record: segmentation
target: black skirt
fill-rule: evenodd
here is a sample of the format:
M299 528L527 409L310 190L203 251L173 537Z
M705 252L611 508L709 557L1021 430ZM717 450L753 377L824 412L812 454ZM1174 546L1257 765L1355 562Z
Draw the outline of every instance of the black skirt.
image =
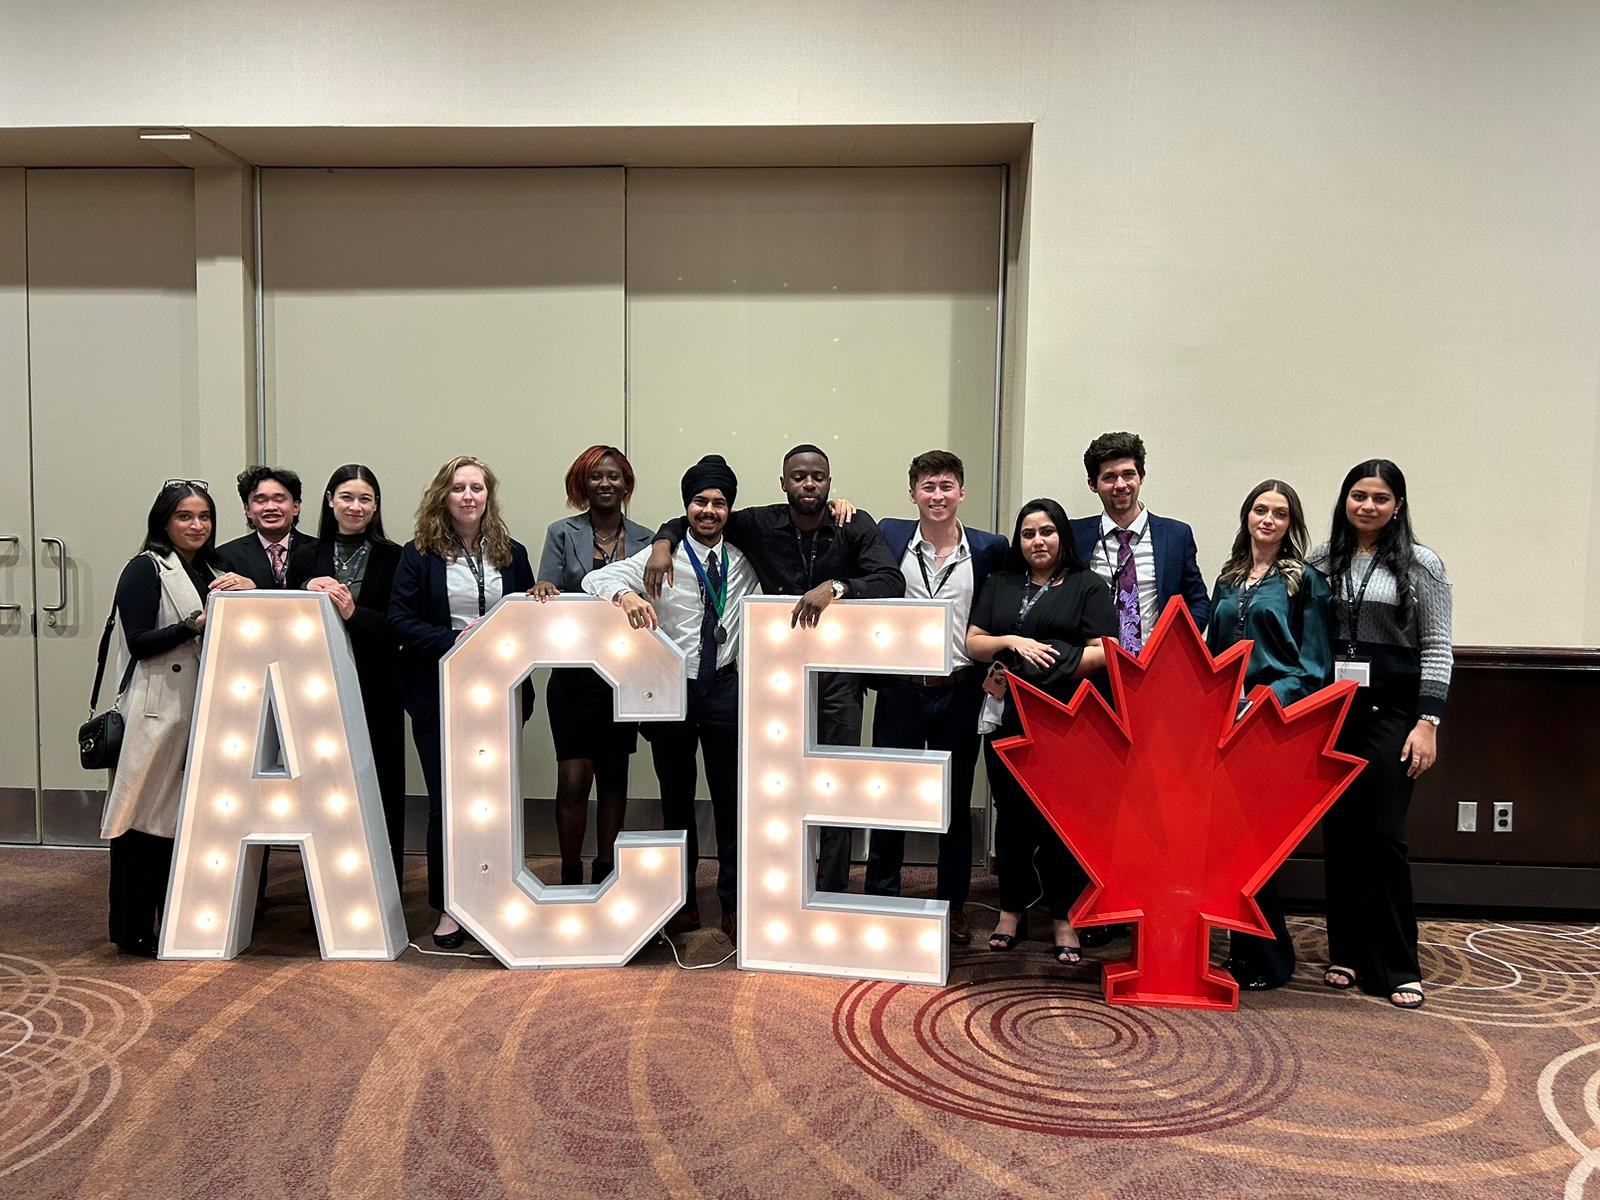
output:
M595 762L633 754L637 746L638 722L619 722L614 719L614 693L610 684L589 668L552 668L547 694L551 731L558 760L587 759Z

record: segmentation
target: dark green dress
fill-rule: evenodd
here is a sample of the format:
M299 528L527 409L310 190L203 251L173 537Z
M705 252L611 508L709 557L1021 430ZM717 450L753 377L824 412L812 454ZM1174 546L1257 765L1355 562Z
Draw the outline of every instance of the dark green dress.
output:
M1308 565L1295 595L1290 597L1284 578L1275 570L1248 591L1219 579L1214 587L1205 643L1214 655L1247 638L1255 643L1245 672L1245 696L1259 685L1267 685L1285 707L1306 697L1332 682L1333 658L1329 632L1331 590L1322 575ZM1231 931L1229 960L1226 964L1243 988L1254 990L1282 986L1293 975L1296 953L1273 879L1267 880L1255 898L1275 936L1271 939Z
M1238 585L1218 580L1212 592L1210 620L1206 632L1207 647L1216 655L1245 638L1254 642L1245 678L1245 695L1260 684L1270 687L1285 707L1308 696L1332 682L1333 660L1329 629L1331 590L1320 572L1305 566L1301 584L1293 598L1288 593L1284 578L1274 570L1245 594Z

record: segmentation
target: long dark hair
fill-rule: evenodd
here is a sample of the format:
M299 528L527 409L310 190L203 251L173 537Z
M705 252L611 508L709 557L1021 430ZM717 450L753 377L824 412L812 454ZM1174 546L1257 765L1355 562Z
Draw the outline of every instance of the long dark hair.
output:
M367 536L374 542L382 544L393 544L384 532L382 521L382 496L380 483L370 468L360 464L346 464L335 469L325 488L317 535L319 541L331 541L339 532L337 520L329 502L337 488L343 483L357 479L368 484L372 488L375 500L375 509L372 519L367 528Z
M193 560L195 566L205 567L222 565L216 550L216 506L210 493L197 482L173 482L165 485L157 495L147 516L147 533L139 552L151 551L164 556L178 553L168 537L167 526L179 503L192 496L204 499L211 518L211 533L207 540L195 554Z
M1374 550L1376 561L1395 576L1398 593L1400 621L1406 621L1413 605L1413 589L1411 579L1415 542L1410 516L1405 475L1392 460L1373 458L1357 464L1345 476L1333 511L1328 546L1327 573L1330 581L1348 575L1351 561L1358 548L1356 534L1346 515L1348 493L1358 480L1370 477L1380 478L1396 498L1396 513L1379 534ZM1342 597L1344 593L1335 587L1336 596Z
M1024 518L1034 512L1044 512L1056 527L1060 546L1057 574L1063 576L1072 572L1086 570L1086 565L1078 551L1065 508L1055 499L1045 497L1029 501L1018 510L1013 533L1003 570L1028 575L1031 569L1023 556L1020 544L1021 531Z
M1295 490L1283 480L1267 479L1255 486L1241 505L1238 530L1229 555L1220 573L1221 580L1231 584L1243 584L1254 564L1247 519L1259 496L1272 492L1281 493L1287 502L1289 513L1289 525L1279 546L1274 567L1283 578L1289 595L1296 594L1301 581L1308 544L1308 533L1301 502Z

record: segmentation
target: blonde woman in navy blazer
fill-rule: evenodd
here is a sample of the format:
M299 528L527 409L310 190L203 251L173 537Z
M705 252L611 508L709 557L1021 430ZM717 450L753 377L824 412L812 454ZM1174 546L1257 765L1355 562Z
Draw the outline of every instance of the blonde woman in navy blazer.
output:
M460 947L466 934L444 910L439 660L502 596L527 591L534 581L526 549L510 537L497 506L495 476L484 463L471 456L459 456L443 464L426 490L418 507L415 537L403 547L394 577L388 612L390 626L398 640L401 691L428 791L429 811L427 838L429 904L442 914L432 940L443 949ZM523 684L523 721L531 711L532 689Z
M597 882L606 878L613 868L614 841L623 824L626 809L629 760L637 745L637 723L617 723L613 718L613 690L605 680L588 668L553 668L547 694L551 729L558 762L557 819L562 884L582 883L582 845L586 831L588 797L592 786L597 794L596 854L590 879ZM621 449L595 444L580 454L570 467L565 480L568 505L585 511L549 525L533 594L543 599L564 593L582 593L583 576L650 546L652 531L625 518L624 509L636 486L634 471Z

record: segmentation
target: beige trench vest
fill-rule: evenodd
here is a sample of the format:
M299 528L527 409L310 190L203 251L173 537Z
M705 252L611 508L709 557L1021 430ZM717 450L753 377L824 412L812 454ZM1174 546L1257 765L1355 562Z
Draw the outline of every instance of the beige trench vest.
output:
M175 837L182 784L199 675L200 639L185 642L164 654L135 663L130 681L118 704L126 726L118 763L112 770L100 835L111 839L132 829L163 837ZM179 623L205 606L176 554L165 556L146 551L157 568L161 597L156 628ZM117 628L120 661L128 659L126 636L119 613Z

